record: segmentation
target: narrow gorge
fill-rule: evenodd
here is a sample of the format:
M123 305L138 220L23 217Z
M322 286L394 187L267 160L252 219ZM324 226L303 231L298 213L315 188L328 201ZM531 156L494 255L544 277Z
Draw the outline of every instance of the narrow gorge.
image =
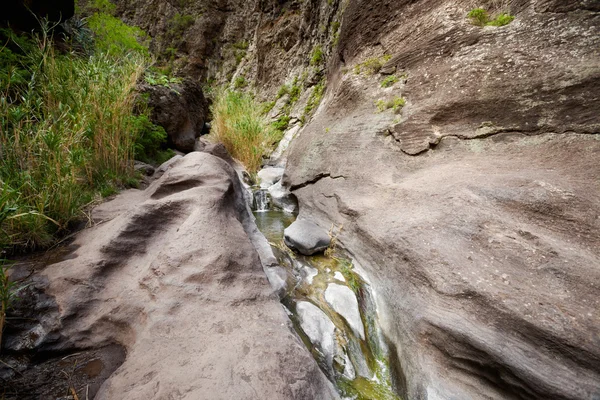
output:
M115 18L143 30L156 69L136 89L146 97L153 122L164 129L174 156L163 162L135 163L142 186L122 191L86 211L84 223L49 251L17 257L9 278L24 284L0 340L0 391L6 399L212 399L289 399L424 400L505 399L600 400L600 2L592 0L384 0L377 2L362 0L106 0ZM272 133L255 169L232 156L229 146L214 137L224 123L217 114L219 96L227 91L240 95L233 100L255 102ZM79 0L73 14L100 2ZM0 147L0 159L11 149Z

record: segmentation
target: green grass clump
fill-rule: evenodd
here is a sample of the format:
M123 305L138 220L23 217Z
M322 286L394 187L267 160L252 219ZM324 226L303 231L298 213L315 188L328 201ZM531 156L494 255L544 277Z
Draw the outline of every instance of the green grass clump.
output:
M354 67L354 72L357 76L363 73L367 75L372 75L379 72L385 63L391 59L391 55L387 54L382 56L370 58L366 60L362 63L358 64Z
M90 55L78 56L70 53L60 54L55 51L50 37L44 31L35 38L18 38L22 46L12 47L8 44L0 49L0 63L7 67L0 76L0 238L0 248L22 249L47 246L53 242L55 234L68 230L71 222L82 217L82 209L93 200L96 195L110 187L120 187L130 183L133 175L132 163L136 140L143 129L134 116L137 101L134 89L148 65L147 48L135 38L140 31L116 23L108 16L97 13L96 24L90 23L96 34L96 47Z
M250 173L254 173L261 167L262 157L268 153L281 138L281 133L270 126L263 115L261 105L250 94L228 90L222 90L217 95L211 107L213 116L212 131L211 135L216 140L224 145L232 156L240 161Z
M391 75L387 77L382 81L381 86L383 88L387 88L392 86L399 81L399 77L398 77L395 75Z
M182 83L182 79L178 77L174 77L163 73L150 71L145 74L144 78L145 82L149 84L149 85L171 87L172 84L178 84Z
M310 64L312 66L317 66L321 64L324 60L324 54L321 46L317 44L314 48L311 55Z
M488 22L488 25L493 26L502 26L507 25L512 22L515 18L515 17L506 13L501 13L494 19Z
M302 114L301 121L304 123L308 117L310 117L314 111L320 104L324 94L326 86L326 81L327 80L323 79L314 87L312 92L304 109L303 116Z
M401 110L404 106L406 102L405 98L399 97L394 97L393 99L385 100L378 100L376 103L376 107L377 105L378 112L382 112L386 110L391 109L395 112L397 112Z
M244 87L247 86L247 82L244 76L240 75L236 77L234 81L234 88L239 89Z
M169 23L169 28L168 32L169 36L177 38L182 36L188 28L192 26L195 22L196 18L194 16L186 14L177 13L169 20L168 25Z
M471 21L472 24L482 27L485 26L503 26L508 24L512 22L515 17L507 13L499 13L496 17L492 19L489 14L485 9L481 8L475 8L468 13L467 16Z
M249 48L249 44L248 41L245 40L241 40L233 44L232 47L239 50L246 50Z

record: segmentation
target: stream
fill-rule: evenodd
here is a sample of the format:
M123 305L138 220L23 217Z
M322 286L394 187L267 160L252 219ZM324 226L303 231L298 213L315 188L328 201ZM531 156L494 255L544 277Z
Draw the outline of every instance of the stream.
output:
M335 248L331 253L309 256L293 253L283 242L284 229L297 219L294 213L280 209L273 205L268 190L254 188L253 208L257 226L269 242L281 266L285 268L288 276L285 294L281 300L297 332L318 363L322 370L345 399L368 400L372 399L395 400L401 399L393 390L388 358L388 350L378 324L377 312L371 287L355 262L340 250Z

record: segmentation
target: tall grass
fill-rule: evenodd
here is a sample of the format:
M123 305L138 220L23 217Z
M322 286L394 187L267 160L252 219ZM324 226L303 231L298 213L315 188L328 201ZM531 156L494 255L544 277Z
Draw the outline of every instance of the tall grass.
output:
M258 171L262 163L262 158L270 152L281 138L281 132L273 128L264 117L262 107L250 94L231 90L221 90L216 96L211 109L213 115L212 128L212 135L214 139L222 143L233 157L237 159L252 173Z
M71 222L81 216L82 207L91 202L98 192L127 181L132 174L133 145L138 134L134 115L135 99L134 87L146 67L145 55L135 50L126 54L115 54L99 50L88 56L56 53L50 36L43 32L25 49L21 49L20 65L10 67L19 72L19 80L11 78L10 73L0 82L0 249L7 245L19 248L29 248L49 245L57 231L66 230Z

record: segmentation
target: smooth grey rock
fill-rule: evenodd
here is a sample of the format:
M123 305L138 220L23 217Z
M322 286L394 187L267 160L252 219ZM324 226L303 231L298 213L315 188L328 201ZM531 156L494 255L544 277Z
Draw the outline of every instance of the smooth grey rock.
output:
M343 285L332 283L327 288L325 292L325 299L330 306L348 322L354 333L364 340L365 336L364 327L362 322L357 299L352 290L348 287Z
M316 306L309 302L303 301L297 303L296 308L297 314L300 320L301 328L308 337L313 345L317 346L325 357L328 366L331 366L335 349L335 338L334 336L335 326L325 313Z
M258 172L257 176L260 184L260 188L265 189L269 188L277 182L282 178L284 172L284 168L280 167L265 167Z
M138 172L140 172L147 176L150 176L154 174L155 170L155 169L152 165L139 161L135 161L134 164L134 170Z
M297 220L284 230L284 241L287 246L293 250L305 255L311 255L323 251L329 247L331 239L327 231L310 221L306 220Z
M295 195L291 194L287 189L283 187L281 181L279 181L267 189L271 197L272 204L276 207L290 213L296 212L298 208L298 203Z

